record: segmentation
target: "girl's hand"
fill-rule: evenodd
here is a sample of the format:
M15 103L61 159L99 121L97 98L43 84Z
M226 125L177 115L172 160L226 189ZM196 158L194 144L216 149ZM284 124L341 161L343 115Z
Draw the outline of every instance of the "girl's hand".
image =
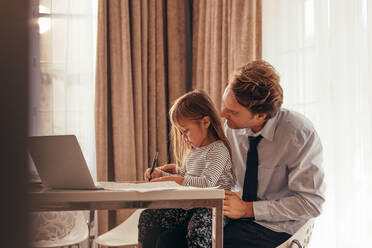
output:
M166 164L157 168L165 172L173 174L177 174L177 168L176 164Z
M154 168L154 170L151 176L150 175L151 168L150 168L146 169L146 170L144 174L145 181L149 181L149 179L152 175L152 182L153 180L153 179L158 178L162 176L162 171L160 169L156 168Z
M152 182L169 181L173 181L181 185L183 184L184 178L185 177L179 176L165 176L163 177L155 178L150 181Z

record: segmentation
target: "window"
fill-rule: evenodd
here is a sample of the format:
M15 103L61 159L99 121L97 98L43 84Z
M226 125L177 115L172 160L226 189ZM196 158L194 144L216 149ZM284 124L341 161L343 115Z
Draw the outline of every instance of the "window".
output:
M372 66L372 2L365 0L356 1L342 0L263 0L263 58L273 64L281 75L281 81L284 91L284 106L306 115L314 124L321 138L324 148L324 166L327 188L323 214L316 221L310 247L338 247L361 247L368 243L372 230L371 224L372 216L369 206L372 202L369 196L372 195L372 184L370 179L372 175L372 119L371 110L372 80L371 76Z
M94 116L95 60L96 52L97 0L32 0L32 14L35 20L31 29L31 61L30 110L30 135L45 135L76 134L93 176L95 179L95 159Z

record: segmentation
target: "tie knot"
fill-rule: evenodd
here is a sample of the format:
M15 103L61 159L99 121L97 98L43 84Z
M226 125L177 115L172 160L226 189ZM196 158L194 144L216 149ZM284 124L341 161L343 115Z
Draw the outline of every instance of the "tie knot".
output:
M259 135L255 137L254 136L250 136L248 137L249 139L249 143L250 147L257 147L258 144L263 137L260 135Z

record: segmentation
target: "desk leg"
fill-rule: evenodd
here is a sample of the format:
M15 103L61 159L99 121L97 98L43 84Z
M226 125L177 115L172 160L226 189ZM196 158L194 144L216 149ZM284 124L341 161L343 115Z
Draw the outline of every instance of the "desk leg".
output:
M223 200L219 201L217 207L213 209L213 217L212 224L213 222L212 239L212 247L215 248L222 248L223 246Z

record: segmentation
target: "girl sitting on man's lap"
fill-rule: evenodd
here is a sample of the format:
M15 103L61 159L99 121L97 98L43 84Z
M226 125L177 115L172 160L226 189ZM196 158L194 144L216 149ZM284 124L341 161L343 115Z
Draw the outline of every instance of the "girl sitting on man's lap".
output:
M156 168L152 174L152 182L161 181L174 181L182 185L206 188L218 186L224 189L231 189L235 183L232 167L230 146L224 133L218 113L208 95L200 91L192 91L178 98L170 110L171 131L173 147L176 164L169 164ZM198 208L187 210L178 209L149 209L142 212L139 222L139 240L143 248L156 247L177 247L211 247L212 241L212 209ZM146 180L150 179L150 168L145 173Z

